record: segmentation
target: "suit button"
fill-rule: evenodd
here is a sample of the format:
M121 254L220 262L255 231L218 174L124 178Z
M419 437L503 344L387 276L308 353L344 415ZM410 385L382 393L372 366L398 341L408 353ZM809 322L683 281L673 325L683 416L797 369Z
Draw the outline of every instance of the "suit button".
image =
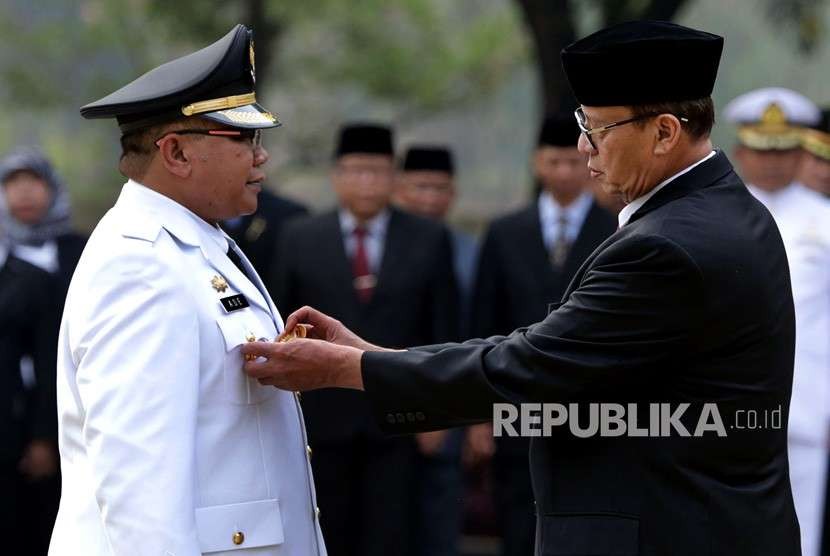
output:
M420 421L425 421L426 418L424 413L419 411L415 414L417 420Z
M411 423L415 421L415 417L414 413L410 412L409 411L406 415L407 421Z
M306 448L307 455L310 460L312 456L312 449L311 447L307 445Z
M240 545L244 543L245 538L244 533L238 531L232 535L232 542L236 545Z
M386 419L389 424L395 424L395 418L394 414L390 413L389 412L386 416Z
M396 422L400 424L405 423L405 417L403 413L396 413Z

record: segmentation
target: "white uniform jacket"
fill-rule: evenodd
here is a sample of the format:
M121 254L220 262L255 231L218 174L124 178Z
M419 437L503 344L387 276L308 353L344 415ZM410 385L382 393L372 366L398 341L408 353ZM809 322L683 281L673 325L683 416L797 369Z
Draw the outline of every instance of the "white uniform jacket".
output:
M779 228L789 261L796 320L796 335L794 373L788 432L790 440L826 448L830 423L830 200L798 183L794 183L779 191L769 193L750 185L749 189L771 212Z
M115 206L105 215L90 238L71 283L60 330L58 372L59 440L64 490L49 556L196 556L202 554L237 556L324 556L326 552L319 526L303 420L296 395L261 385L243 374L240 347L249 337L273 339L283 327L282 319L252 266L242 257L252 284L227 257L228 236L168 198L132 181L126 183ZM227 311L219 299L242 293L250 307Z

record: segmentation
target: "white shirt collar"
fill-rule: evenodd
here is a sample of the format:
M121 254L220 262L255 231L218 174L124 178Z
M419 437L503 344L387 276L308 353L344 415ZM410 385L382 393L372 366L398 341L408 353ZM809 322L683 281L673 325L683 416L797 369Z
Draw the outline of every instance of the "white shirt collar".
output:
M618 220L620 228L627 224L633 214L638 210L653 196L660 190L679 177L689 172L704 162L715 156L716 153L713 149L708 155L658 184L658 185L643 195L635 199L626 205L621 211L618 216Z
M552 222L558 222L560 214L564 212L569 222L575 222L580 223L585 217L591 206L592 198L590 194L584 192L577 197L572 203L563 208L554 198L550 192L545 191L539 195L539 206L540 220L547 223Z
M365 226L367 233L370 237L379 238L384 237L390 215L389 209L385 209L368 221ZM348 209L342 208L338 212L341 229L343 236L347 238L351 236L359 223L356 218Z

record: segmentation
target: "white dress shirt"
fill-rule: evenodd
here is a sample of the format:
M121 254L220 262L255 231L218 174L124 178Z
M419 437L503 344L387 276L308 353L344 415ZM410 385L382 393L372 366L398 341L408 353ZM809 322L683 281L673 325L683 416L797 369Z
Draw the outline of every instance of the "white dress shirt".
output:
M566 222L565 237L570 245L575 241L591 207L593 197L587 193L582 193L571 203L564 208L554 199L552 194L546 191L539 196L538 207L543 239L546 249L551 252L560 233L561 218L564 214Z
M677 173L668 178L660 183L648 192L633 200L622 209L618 216L619 227L621 228L627 224L632 215L660 190L679 177L687 173L704 162L715 156L716 152L713 150L708 155Z
M370 268L373 274L378 274L382 260L383 252L390 214L389 210L384 210L364 224L366 231L364 243ZM357 248L357 241L354 235L354 230L358 225L358 221L351 212L346 209L339 209L339 216L340 225L347 257L352 260Z

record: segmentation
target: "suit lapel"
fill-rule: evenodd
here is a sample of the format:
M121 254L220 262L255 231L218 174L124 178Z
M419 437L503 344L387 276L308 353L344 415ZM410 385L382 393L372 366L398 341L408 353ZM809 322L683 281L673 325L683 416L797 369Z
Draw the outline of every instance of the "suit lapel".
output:
M552 267L548 251L544 243L542 228L537 201L529 206L522 214L521 218L522 234L523 240L516 242L516 248L522 252L522 258L527 261L532 267L531 271L542 279L544 284L554 284L557 279L557 274Z
M325 263L319 270L331 276L332 289L338 289L337 298L345 301L354 308L360 304L353 286L353 275L350 261L346 252L344 239L337 210L334 210L324 218L321 232L322 236L319 244L320 252L318 260Z
M269 293L265 285L262 281L259 275L241 248L237 245L236 251L239 255L246 272L253 282L255 286L262 296L267 305L269 311L278 333L282 332L284 325L282 318ZM225 233L227 239L232 242L234 241Z
M226 252L221 249L217 242L210 238L204 236L200 246L205 257L211 266L238 292L244 295L250 303L258 306L262 309L273 314L271 306L257 286L248 279L242 273L231 261L227 256ZM247 265L245 270L251 273L252 278L257 279L257 275L243 254L243 263ZM219 292L220 296L224 297L223 292Z
M406 232L406 225L400 212L395 209L390 209L390 216L388 221L380 265L377 278L377 283L371 300L368 305L373 305L381 294L385 292L389 284L394 283L396 273L400 267L400 263L408 251L407 245L411 238Z

